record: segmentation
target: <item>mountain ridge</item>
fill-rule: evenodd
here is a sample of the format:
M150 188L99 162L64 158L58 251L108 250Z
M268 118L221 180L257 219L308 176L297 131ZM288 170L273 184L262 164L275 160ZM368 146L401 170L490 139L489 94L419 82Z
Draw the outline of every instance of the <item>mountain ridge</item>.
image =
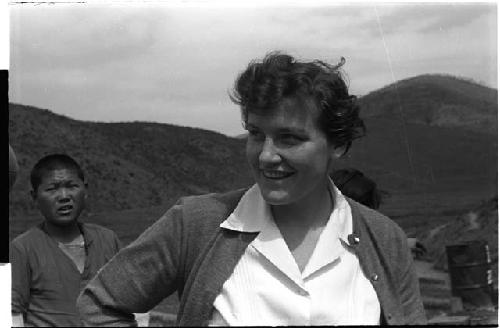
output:
M362 109L362 116L367 117L387 118L412 123L443 127L458 127L477 132L497 133L498 90L478 84L470 80L443 74L425 74L401 80L371 92L364 96L359 98L359 102Z

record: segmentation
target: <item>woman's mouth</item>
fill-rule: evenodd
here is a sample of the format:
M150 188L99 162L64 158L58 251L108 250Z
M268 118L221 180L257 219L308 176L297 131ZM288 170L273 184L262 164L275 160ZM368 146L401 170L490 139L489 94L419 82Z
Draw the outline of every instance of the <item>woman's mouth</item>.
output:
M295 173L293 172L289 172L277 170L262 170L262 173L265 178L276 180L287 178L293 175Z

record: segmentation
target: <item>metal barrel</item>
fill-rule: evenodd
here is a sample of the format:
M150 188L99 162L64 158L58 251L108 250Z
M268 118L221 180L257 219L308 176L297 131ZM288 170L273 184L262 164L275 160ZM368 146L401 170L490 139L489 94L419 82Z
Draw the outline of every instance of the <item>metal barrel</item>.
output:
M487 242L483 240L467 241L461 244L445 246L448 260L448 267L450 276L452 292L453 295L461 297L464 307L492 307L493 284L490 254Z

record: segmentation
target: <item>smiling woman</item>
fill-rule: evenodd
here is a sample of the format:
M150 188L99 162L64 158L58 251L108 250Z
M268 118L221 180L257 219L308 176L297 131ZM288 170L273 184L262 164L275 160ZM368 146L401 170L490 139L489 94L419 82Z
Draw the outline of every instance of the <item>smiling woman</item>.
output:
M261 61L254 61L238 76L231 99L240 106L245 126L249 133L246 148L247 158L256 183L248 189L183 198L137 239L114 257L85 289L79 299L79 309L85 324L90 326L134 325L132 312L145 312L176 290L181 297L177 324L189 326L218 325L370 325L383 324L422 324L426 321L411 256L403 231L387 217L342 195L328 175L338 158L348 151L353 140L365 134L355 97L349 94L340 70L341 64L333 66L321 61L301 62L288 55L275 52L268 55Z

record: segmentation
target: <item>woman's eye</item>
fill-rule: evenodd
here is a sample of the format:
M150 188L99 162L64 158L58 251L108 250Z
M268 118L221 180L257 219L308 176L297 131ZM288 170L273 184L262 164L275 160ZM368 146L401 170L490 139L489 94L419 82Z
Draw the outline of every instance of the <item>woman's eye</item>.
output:
M280 140L285 143L288 144L296 144L301 142L303 140L299 136L291 134L284 134L280 136Z

